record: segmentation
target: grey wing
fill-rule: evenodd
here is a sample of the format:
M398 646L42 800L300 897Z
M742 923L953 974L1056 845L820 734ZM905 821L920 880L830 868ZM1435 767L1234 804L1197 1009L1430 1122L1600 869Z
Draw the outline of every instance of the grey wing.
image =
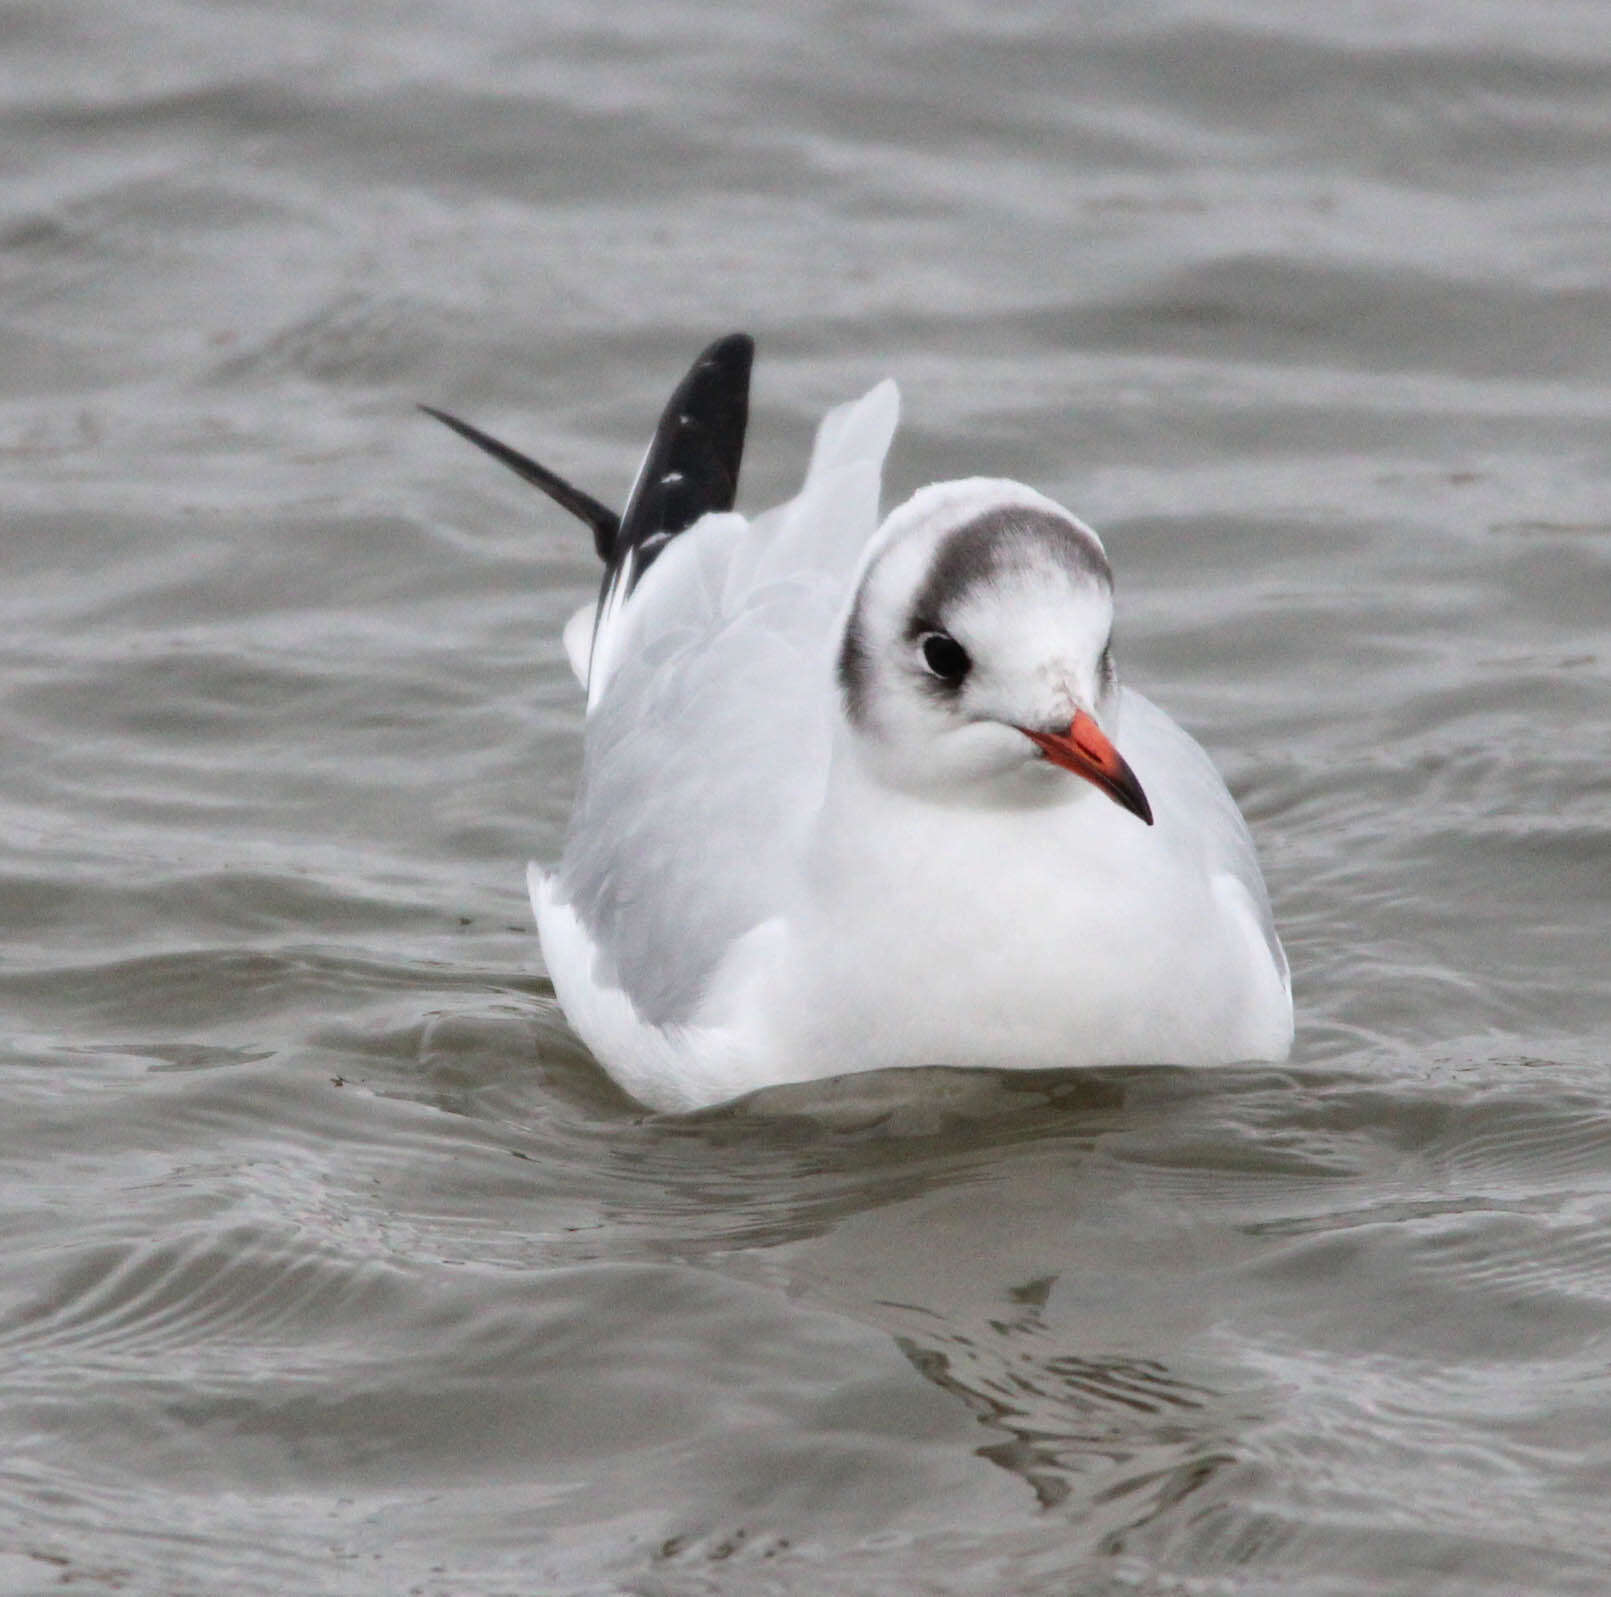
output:
M614 662L589 708L582 778L554 890L575 911L595 950L594 982L623 990L644 1022L660 1026L691 1019L731 945L749 929L785 911L792 899L807 829L821 804L837 711L832 662L856 562L877 526L881 471L899 411L894 385L884 384L824 419L801 494L750 524L733 515L710 515L670 542L612 625L607 646Z
M1119 742L1147 790L1160 824L1183 820L1208 872L1233 877L1246 891L1272 959L1283 980L1288 979L1288 970L1252 836L1218 769L1201 745L1146 697L1126 687L1121 699ZM1167 783L1148 773L1168 772Z
M715 640L661 638L661 645L619 663L610 692L590 713L582 782L556 884L593 937L599 962L594 981L625 990L642 1020L658 1026L690 1019L732 942L786 904L827 759L830 731L822 711L830 688L819 637L837 609L837 597L785 585Z

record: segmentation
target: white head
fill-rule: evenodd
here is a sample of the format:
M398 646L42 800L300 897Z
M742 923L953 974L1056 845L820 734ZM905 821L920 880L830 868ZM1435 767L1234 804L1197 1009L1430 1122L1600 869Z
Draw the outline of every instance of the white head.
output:
M973 479L925 487L890 515L873 541L845 626L837 662L844 714L863 760L886 784L946 801L984 803L1055 802L1091 794L1078 775L1150 824L1150 810L1139 784L1111 742L1118 696L1112 653L1113 591L1111 569L1097 534L1051 500L1022 485L1001 480Z

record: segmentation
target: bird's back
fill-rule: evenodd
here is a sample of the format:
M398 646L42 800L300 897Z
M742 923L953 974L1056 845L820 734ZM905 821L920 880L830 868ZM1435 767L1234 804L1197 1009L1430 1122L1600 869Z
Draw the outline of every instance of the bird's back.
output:
M834 644L861 552L877 527L882 465L898 415L897 391L888 383L824 418L801 494L750 524L735 515L710 515L669 544L593 648L614 661L608 681L589 706L582 777L562 860L547 889L552 900L566 906L594 948L592 981L621 989L644 1024L664 1026L689 1020L728 948L750 928L778 912L799 865L798 841L820 802L832 733Z

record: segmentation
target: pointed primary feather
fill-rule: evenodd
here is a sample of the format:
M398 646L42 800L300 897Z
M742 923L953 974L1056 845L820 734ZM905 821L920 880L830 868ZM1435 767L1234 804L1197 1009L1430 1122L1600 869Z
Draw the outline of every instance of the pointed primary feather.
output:
M608 507L533 460L461 419L434 407L422 404L417 408L443 424L538 488L593 529L596 548L601 558L608 561L614 549L621 521Z
M730 511L734 503L748 418L748 394L754 347L751 337L736 332L713 342L694 362L668 401L621 515L529 457L460 418L427 404L417 407L538 488L592 529L597 551L606 564L598 601L573 616L565 631L565 648L573 670L595 704L617 656L617 622L628 597L669 542L709 513Z
M635 481L608 556L596 611L588 677L590 710L597 701L619 657L617 622L635 587L672 539L711 512L730 511L735 500L748 414L748 394L754 347L750 336L736 332L712 343L694 362L668 400Z

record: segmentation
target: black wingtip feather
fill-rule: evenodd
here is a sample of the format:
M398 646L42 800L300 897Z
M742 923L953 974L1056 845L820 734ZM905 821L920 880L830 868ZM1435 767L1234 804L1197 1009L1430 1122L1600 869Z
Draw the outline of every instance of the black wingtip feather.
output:
M457 417L429 405L420 404L418 408L479 448L543 492L593 530L595 545L601 558L610 562L617 543L621 519L608 507L533 460Z
M749 387L755 343L747 333L732 333L710 344L693 363L666 404L613 543L605 588L635 550L631 579L634 585L670 539L710 512L731 510L735 501L748 417Z
M417 407L541 490L592 529L596 548L606 565L603 592L610 593L624 570L629 592L669 540L710 512L731 510L735 501L746 431L754 341L747 333L732 333L710 344L693 363L666 403L628 504L620 515L540 464L456 416L429 405Z

